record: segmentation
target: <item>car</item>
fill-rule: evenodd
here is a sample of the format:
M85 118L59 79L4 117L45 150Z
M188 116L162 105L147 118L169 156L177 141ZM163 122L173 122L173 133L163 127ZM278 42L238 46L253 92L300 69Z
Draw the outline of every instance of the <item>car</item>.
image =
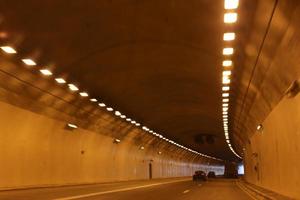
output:
M210 171L207 176L209 177L207 178L216 178L216 175L214 171Z
M200 181L198 180L206 181L207 179L206 173L203 171L195 171L194 175L193 176L193 181Z

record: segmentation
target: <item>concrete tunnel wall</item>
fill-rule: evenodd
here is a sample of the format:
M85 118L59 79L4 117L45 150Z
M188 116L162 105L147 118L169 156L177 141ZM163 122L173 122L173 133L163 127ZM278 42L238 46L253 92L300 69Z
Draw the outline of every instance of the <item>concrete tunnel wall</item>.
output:
M115 117L111 114L85 100L78 98L78 94L72 94L56 84L38 75L22 69L8 61L0 61L1 68L0 79L0 144L1 148L0 155L0 189L7 189L62 185L95 183L119 181L149 179L149 163L152 162L152 178L161 178L191 176L195 170L215 171L219 174L224 173L224 166L219 162L193 154L159 139ZM79 128L72 131L65 128L68 122L77 124ZM115 138L122 139L119 144L114 143ZM163 154L158 154L159 150ZM145 149L141 150L142 145Z
M296 0L279 1L273 0L259 1L254 20L255 25L249 34L251 38L246 46L246 60L242 66L246 68L245 72L241 77L241 87L246 88L254 61L259 52L260 45L262 45L261 51L257 63L257 69L253 72L253 76L243 111L239 119L240 110L237 110L236 116L235 136L240 136L243 140L244 144L240 146L245 148L244 154L245 172L245 177L247 181L290 197L294 199L300 199L300 189L299 185L300 181L300 152L299 148L300 138L300 95L293 96L289 96L287 92L294 81L299 80L300 76L300 42L299 44L300 32L299 22L300 14L300 2ZM263 131L257 131L256 129L259 124L263 124ZM245 92L240 92L240 101L241 102ZM262 44L263 36L266 32L265 40ZM271 13L274 8L273 16L271 19ZM243 106L240 102L239 109ZM269 22L269 30L267 31L268 24Z
M275 108L265 120L263 123L263 131L258 131L251 137L249 142L246 146L245 155L245 168L246 180L250 182L288 196L295 198L300 199L300 186L299 188L300 180L300 151L299 147L300 137L300 95L298 95L294 98L284 98Z

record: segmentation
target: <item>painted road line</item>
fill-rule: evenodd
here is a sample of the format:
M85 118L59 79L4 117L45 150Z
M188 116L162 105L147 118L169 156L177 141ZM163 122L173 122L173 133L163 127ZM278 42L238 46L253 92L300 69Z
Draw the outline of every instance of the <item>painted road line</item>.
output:
M133 187L118 189L106 191L100 192L91 193L87 194L73 196L58 198L52 200L71 200L84 198L88 197L101 195L113 193L120 192L128 191L133 190L144 188L156 186L168 184L180 182L183 182L190 181L190 179L183 179L185 180L169 181L170 182L157 183L145 185Z
M250 197L255 200L259 200L258 199L244 188L237 182L236 181L236 185L245 193Z
M186 193L190 192L190 190L185 190L183 193L185 194Z

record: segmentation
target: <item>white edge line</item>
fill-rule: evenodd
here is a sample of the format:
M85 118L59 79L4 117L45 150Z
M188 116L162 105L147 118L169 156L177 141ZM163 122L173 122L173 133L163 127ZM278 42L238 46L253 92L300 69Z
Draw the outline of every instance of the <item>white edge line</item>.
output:
M71 200L83 198L94 196L96 196L106 194L118 192L128 191L131 190L135 190L137 189L151 187L161 185L173 183L180 182L188 181L191 179L186 179L184 180L172 181L161 183L157 183L145 185L133 187L119 189L106 191L100 192L91 193L87 194L73 196L58 198L52 200Z
M236 182L236 185L245 193L250 197L255 200L259 200L255 197L241 186L240 185L240 184Z

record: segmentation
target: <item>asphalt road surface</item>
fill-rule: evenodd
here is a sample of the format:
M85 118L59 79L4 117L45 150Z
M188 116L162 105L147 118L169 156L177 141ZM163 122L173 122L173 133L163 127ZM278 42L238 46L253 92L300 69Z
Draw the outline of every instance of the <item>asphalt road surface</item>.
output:
M216 179L205 182L194 182L189 179L166 179L164 180L140 181L136 181L113 183L79 186L59 187L53 188L33 189L6 191L0 192L0 200L71 200L75 199L84 200L228 200L254 200L236 185L236 180Z

